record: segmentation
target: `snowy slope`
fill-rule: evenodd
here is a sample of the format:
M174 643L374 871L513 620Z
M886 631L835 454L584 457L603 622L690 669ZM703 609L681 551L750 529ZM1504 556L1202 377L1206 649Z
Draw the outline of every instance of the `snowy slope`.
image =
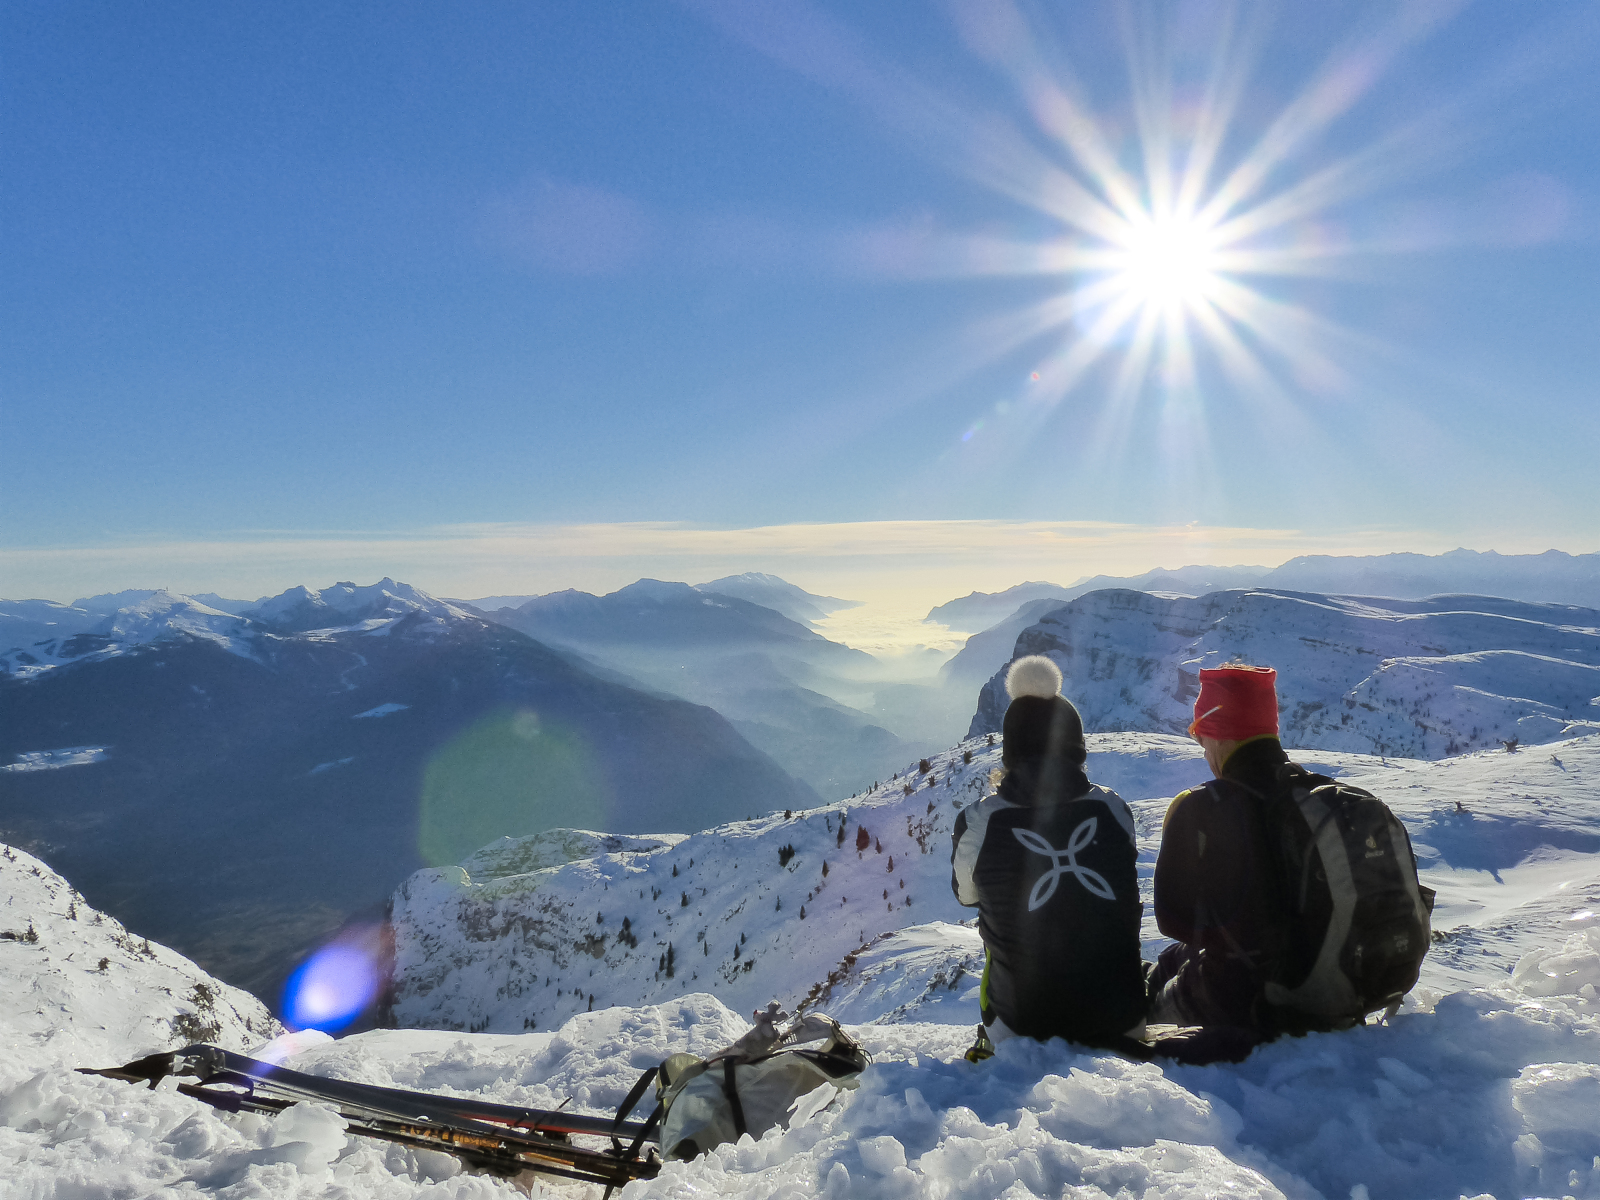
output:
M459 1178L460 1165L443 1155L388 1151L374 1143L353 1147L333 1114L304 1104L272 1119L222 1115L178 1093L171 1078L154 1090L74 1073L77 1066L106 1067L201 1040L243 1051L282 1057L298 1046L326 1043L325 1035L287 1035L256 999L209 976L183 957L136 934L88 906L68 882L25 853L0 846L0 1134L0 1195L19 1200L213 1194L237 1184L236 1196L409 1197L430 1189L435 1179L450 1181L445 1195L512 1197L516 1192L487 1180Z
M251 652L249 623L237 615L210 607L192 598L162 590L135 604L122 607L110 615L95 631L117 645L136 645L174 634L184 634L214 642L230 652L248 656Z
M961 1060L969 1031L948 1025L905 1023L859 1029L874 1058L857 1093L804 1109L792 1128L726 1146L623 1191L623 1200L651 1197L921 1197L1021 1200L1025 1197L1366 1197L1370 1200L1427 1200L1431 1197L1597 1195L1595 1111L1600 1080L1600 1015L1581 989L1600 977L1600 937L1566 953L1530 956L1531 987L1511 981L1410 1009L1391 1025L1277 1043L1236 1066L1184 1068L1137 1064L1055 1043L1011 1042L985 1065ZM278 1118L224 1116L178 1095L47 1070L25 1085L0 1092L0 1165L16 1195L40 1198L149 1195L176 1184L183 1194L265 1197L599 1197L599 1190L531 1180L516 1183L463 1174L453 1160L344 1137L331 1116L303 1105ZM710 996L700 994L656 1005L578 1015L556 1031L520 1035L378 1031L311 1046L288 1059L295 1068L343 1078L540 1107L568 1101L580 1112L609 1112L643 1068L678 1050L703 1054L742 1033L746 1024Z
M29 600L0 600L0 646L7 648L30 648L44 641L64 641L88 631L101 619L101 615L79 606L62 604L47 600L33 599Z
M125 929L118 921L91 908L73 886L30 854L0 845L0 1087L10 1087L45 1066L102 1065L203 1039L234 1049L247 1049L282 1031L263 1004L245 992L215 980L182 956Z
M1063 669L1065 694L1078 706L1089 730L1149 729L1180 733L1191 720L1199 669L1236 659L1276 667L1283 733L1289 744L1355 752L1431 758L1492 746L1512 738L1536 743L1600 728L1600 611L1466 595L1408 601L1253 590L1220 591L1200 598L1163 596L1125 590L1094 592L1048 613L1017 637L1011 656L1047 654ZM984 686L969 733L998 730L1004 709L1003 670Z
M623 1196L1003 1198L1232 1196L1417 1200L1466 1196L1600 1196L1600 857L1600 736L1526 750L1419 763L1323 753L1307 759L1383 792L1411 827L1428 882L1441 890L1437 943L1421 985L1392 1024L1274 1043L1239 1064L1197 1069L1136 1063L1063 1045L1008 1042L988 1064L966 1064L971 979L950 977L976 954L975 935L936 912L948 892L948 813L977 794L995 752L977 739L971 765L952 752L907 796L900 780L842 805L657 841L576 835L494 843L468 860L472 871L414 876L400 917L416 953L421 926L480 993L476 1005L446 969L427 976L438 998L414 988L401 1010L490 1021L490 1033L389 1030L280 1046L291 1066L335 1077L526 1104L608 1113L643 1069L680 1050L703 1054L744 1032L738 1014L810 976L808 969L863 933L870 946L836 962L824 1009L851 1018L874 1057L858 1092L803 1109L791 1128L722 1148L629 1188ZM77 1030L89 1016L38 1004L41 1037L7 1039L20 1069L0 1080L0 1177L24 1197L145 1196L162 1191L256 1197L595 1196L599 1190L464 1174L453 1160L345 1138L332 1116L302 1105L277 1118L221 1116L179 1095L69 1074L57 1065L79 1054L107 1066ZM1096 736L1089 772L1134 800L1147 861L1166 794L1204 774L1190 745L1163 735ZM695 891L694 909L668 912L692 949L695 929L714 926L718 950L677 960L700 971L694 986L607 1008L605 1001L659 984L634 959L659 961L645 931L652 885ZM541 953L553 977L510 1006L498 991ZM0 876L13 905L42 910L23 864ZM773 950L765 942L798 924L791 888L813 893L803 933ZM598 958L559 940L583 928L606 939ZM886 902L868 886L901 878L914 904ZM591 1014L553 996L603 987ZM615 942L624 915L640 944ZM730 972L735 929L748 935ZM846 817L844 848L828 828ZM859 856L854 835L872 830Z
M1000 751L980 737L931 760L927 775L913 769L859 798L785 817L782 812L680 838L599 841L596 835L503 840L456 867L419 871L395 893L396 1017L400 1025L499 1030L545 1027L589 1005L656 1003L695 991L710 991L739 1012L778 998L788 1004L820 1003L854 1021L905 1018L974 1023L981 950L949 888L949 839L956 811L982 794ZM1449 991L1508 969L1527 946L1563 937L1572 911L1600 908L1600 735L1512 753L1497 750L1432 763L1310 750L1297 759L1383 796L1409 827L1425 882L1439 891L1434 923L1441 940L1424 967L1423 985ZM1209 777L1192 742L1162 734L1091 734L1090 776L1128 799L1139 823L1141 876L1147 895L1165 804L1177 791ZM1165 944L1147 910L1144 932L1147 957ZM675 972L664 970L670 945Z

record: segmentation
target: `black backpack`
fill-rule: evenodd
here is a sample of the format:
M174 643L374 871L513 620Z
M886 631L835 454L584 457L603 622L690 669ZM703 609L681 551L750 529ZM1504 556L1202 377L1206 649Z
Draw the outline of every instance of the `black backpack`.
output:
M1283 910L1287 915L1281 950L1265 970L1264 999L1284 1015L1286 1025L1358 1023L1372 1012L1395 1009L1418 980L1421 963L1431 941L1430 919L1435 893L1420 884L1407 831L1386 804L1368 792L1286 762L1279 770L1276 794L1265 799L1267 846L1277 848Z

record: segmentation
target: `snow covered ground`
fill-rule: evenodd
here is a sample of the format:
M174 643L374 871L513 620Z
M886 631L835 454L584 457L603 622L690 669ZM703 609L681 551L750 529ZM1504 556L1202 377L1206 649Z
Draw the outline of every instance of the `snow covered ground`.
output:
M19 773L58 769L73 766L90 765L104 760L109 752L110 747L80 746L50 750L27 752L18 755L15 762L0 765L0 771Z
M852 1022L875 1058L860 1089L778 1131L673 1166L625 1196L852 1197L1198 1196L1407 1197L1600 1195L1600 736L1428 763L1315 752L1304 759L1383 794L1410 827L1427 882L1440 890L1436 944L1406 1009L1389 1025L1277 1042L1235 1066L1152 1066L1054 1043L1007 1042L989 1063L967 1064L978 941L949 897L947 837L956 806L977 797L995 752L981 738L845 803L661 839L575 834L497 843L447 871L419 872L396 899L401 1022L460 1026L456 1032L410 1028L279 1044L292 1066L341 1078L606 1113L642 1070L674 1051L709 1052L743 1032L747 1011L771 997L812 1004ZM331 1114L302 1105L277 1118L221 1116L181 1096L68 1073L67 1065L104 1066L177 1043L173 1021L194 1014L195 968L102 922L44 867L17 853L1 864L3 931L34 929L39 941L1 940L0 1174L7 1197L131 1197L163 1192L236 1196L515 1196L514 1184L463 1173L453 1159L345 1138ZM1147 872L1165 797L1204 776L1193 748L1170 736L1127 734L1095 737L1089 773L1133 802ZM266 1040L259 1012L217 984L218 1040L235 1047ZM582 1186L523 1181L536 1194L579 1196Z

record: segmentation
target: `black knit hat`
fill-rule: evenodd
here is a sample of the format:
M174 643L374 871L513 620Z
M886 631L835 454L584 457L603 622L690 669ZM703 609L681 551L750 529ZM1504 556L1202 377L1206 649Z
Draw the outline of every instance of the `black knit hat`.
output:
M1030 760L1045 760L1058 757L1077 764L1086 762L1087 752L1081 716L1073 705L1058 693L1063 678L1055 664L1043 656L1028 656L1014 662L1007 673L1006 688L1011 700L1003 721L1002 763L1009 767Z

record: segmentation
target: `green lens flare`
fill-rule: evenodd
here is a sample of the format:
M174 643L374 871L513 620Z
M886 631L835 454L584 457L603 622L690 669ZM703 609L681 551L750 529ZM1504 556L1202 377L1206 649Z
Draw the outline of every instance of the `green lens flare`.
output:
M418 850L432 867L452 864L502 836L518 837L562 826L605 830L613 805L606 782L581 738L530 710L504 710L483 719L433 756L423 773Z

